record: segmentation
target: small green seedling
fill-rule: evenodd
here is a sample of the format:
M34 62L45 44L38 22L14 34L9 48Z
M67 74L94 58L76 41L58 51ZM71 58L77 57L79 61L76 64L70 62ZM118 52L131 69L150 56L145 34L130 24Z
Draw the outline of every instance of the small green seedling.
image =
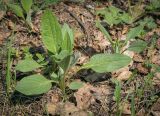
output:
M66 85L67 87L65 77L67 73L69 68L74 64L76 60L73 56L73 47L74 37L72 29L66 24L64 24L62 28L57 19L56 18L52 13L50 10L46 10L43 15L42 17L41 28L42 40L46 49L48 50L48 56L52 65L50 69L49 68L50 73L49 77L51 78L49 79L48 79L43 76L39 74L34 74L27 77L24 77L21 81L17 83L16 90L26 95L36 95L44 93L48 91L52 87L52 83L55 83L59 85L61 89L64 96L65 96L66 92L65 93ZM38 68L47 67L48 64L40 64L31 58L26 58L18 63L17 67L16 65L16 70L18 70L22 72L27 72L32 71ZM71 84L67 86L69 87L69 88L74 90L79 88L82 87L83 83L79 82L71 82Z
M126 36L126 40L124 41L118 39L114 40L112 38L110 35L99 21L97 21L97 26L105 36L111 44L113 52L114 53L121 53L125 51L122 51L122 48L127 45L128 41L132 39L135 39L136 37L140 37L141 35L144 31L144 27L146 23L144 25L144 22L142 26L142 24L133 28L131 28L129 32L128 32ZM140 53L138 52L142 52L147 46L147 43L145 41L141 40L136 40L138 41L135 41L132 43L131 44L126 50L134 51Z
M143 15L145 10L143 9L142 4L141 2L136 3L136 5L132 6L130 5L130 1L128 4L129 4L129 8L128 12L126 12L114 6L109 6L104 9L97 10L96 13L96 14L101 16L102 18L103 16L104 22L105 22L110 26L121 24L125 23L127 24L131 24L136 21Z
M11 45L12 47L13 37L14 36L13 33L9 39L11 40L8 42L7 49L8 49L7 52L8 50L7 55L7 61L6 74L6 85L7 89L6 89L8 96L11 89L11 79L12 81L11 76L11 72L12 58L11 57L12 53L12 49Z
M115 81L116 87L115 88L114 95L116 103L117 108L116 115L117 116L119 116L120 112L120 108L121 96L121 83L117 81Z
M9 3L7 5L16 15L24 20L27 26L31 29L33 28L32 22L31 19L31 12L32 14L31 8L33 4L33 1L31 0L21 0L21 4L15 4L11 3L13 4Z
M131 21L132 20L130 15L127 13L118 8L113 6L110 6L104 9L98 10L96 12L97 15L101 15L104 19L104 20L107 24L111 26L116 25L121 23L125 23L129 24Z

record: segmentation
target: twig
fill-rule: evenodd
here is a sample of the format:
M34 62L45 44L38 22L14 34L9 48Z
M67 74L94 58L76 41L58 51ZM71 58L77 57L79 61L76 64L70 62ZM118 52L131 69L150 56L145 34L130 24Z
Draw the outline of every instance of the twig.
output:
M81 20L72 12L67 9L69 9L67 5L65 4L64 3L65 9L72 17L76 19L79 24L84 31L85 35L86 33L87 40L87 44L89 44L90 35L89 34L86 28Z

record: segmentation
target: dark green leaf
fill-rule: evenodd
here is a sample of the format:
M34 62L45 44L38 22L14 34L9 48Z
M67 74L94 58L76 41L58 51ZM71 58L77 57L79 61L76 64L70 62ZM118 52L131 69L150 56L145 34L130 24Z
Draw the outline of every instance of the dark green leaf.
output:
M25 95L38 95L44 93L46 93L50 89L52 85L51 82L53 82L47 79L41 75L34 74L36 75L27 76L29 77L24 77L21 81L17 83L16 90L24 94Z
M123 67L128 65L131 61L131 58L127 56L120 54L96 54L98 55L94 55L93 58L92 56L89 62L83 66L82 65L82 69L86 69L90 68L99 73L108 72L116 71L117 70Z

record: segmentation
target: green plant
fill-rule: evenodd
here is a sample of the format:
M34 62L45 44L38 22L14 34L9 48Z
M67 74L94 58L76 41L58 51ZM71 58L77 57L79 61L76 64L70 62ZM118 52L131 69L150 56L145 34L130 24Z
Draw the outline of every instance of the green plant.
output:
M64 24L62 28L60 24L59 24L56 18L52 13L50 10L46 10L43 15L42 17L41 28L42 40L46 49L48 50L48 56L50 61L48 61L52 64L48 70L49 70L49 75L50 79L48 79L43 76L39 74L34 74L27 77L25 77L17 83L16 90L26 95L34 95L41 94L47 92L51 87L53 82L59 85L62 91L64 98L65 98L66 91L65 93L66 85L67 87L65 77L68 71L68 70L74 63L76 61L73 56L73 42L74 37L72 29L70 29L68 25ZM38 68L45 68L50 66L48 66L49 64L48 63L40 64L38 63L30 57L26 57L25 59L21 61L17 64L16 69L22 72L27 72L32 71ZM69 88L74 90L80 88L83 84L80 82L72 82L69 86ZM43 60L43 58L40 59Z
M57 3L61 0L41 0L39 1L35 0L34 4L35 2L35 6L37 6L39 10L40 9L44 9L48 7L50 5L52 5Z
M136 116L135 109L135 104L134 95L132 95L131 98L131 116Z
M110 72L117 70L123 67L128 65L131 61L131 58L125 55L119 54L118 53L112 54L107 54L101 53L103 54L98 54L91 57L90 61L82 66L81 69L88 69L90 68L99 73Z
M104 17L104 21L111 26L113 26L115 24L116 25L122 23L130 23L132 19L131 20L131 16L127 13L118 8L117 8L113 6L110 6L104 9L100 10L99 9L96 13L98 14L96 15L102 15L100 16Z
M120 108L121 96L121 85L119 81L115 81L116 87L115 88L114 95L116 103L117 108L116 115L117 116L119 116L120 112Z
M21 0L21 4L19 4L7 3L7 5L16 15L24 20L27 26L31 29L33 28L32 22L31 19L31 15L32 13L31 8L33 4L33 1L31 0Z
M149 4L149 5L146 6L147 11L148 10L155 11L157 10L157 12L160 7L160 1L158 0L151 0Z
M24 77L21 81L17 83L16 90L26 95L35 95L44 93L48 91L51 87L51 83L53 82L57 84L58 84L62 91L64 98L65 98L66 94L65 96L66 82L65 77L70 67L74 65L76 60L76 58L73 54L73 41L74 36L72 31L67 24L64 24L62 28L60 24L59 24L56 18L52 13L50 10L46 10L43 15L42 17L41 28L42 40L46 49L48 50L48 54L50 67L48 63L40 64L34 60L30 57L26 57L25 59L21 61L17 64L16 69L22 72L27 72L32 71L38 68L43 68L48 69L49 75L50 79L48 79L43 76L39 74L34 74L27 77ZM120 54L98 54L93 56L89 62L81 67L80 69L86 69L90 68L97 72L111 72L121 68L129 64L131 60L131 58L127 56ZM80 82L76 82L72 81L68 86L70 89L74 90L80 88L83 84Z
M142 6L142 2L140 1L133 6L130 5L130 1L129 2L128 0L129 8L128 12L126 12L114 6L109 6L104 9L98 10L97 9L96 14L101 16L103 17L105 22L110 26L111 26L124 23L129 24L131 24L136 21L142 16L144 15L144 10Z
M113 53L121 53L125 51L122 51L122 49L125 45L126 47L127 42L132 39L135 39L137 37L141 36L141 35L144 31L144 27L146 23L144 24L143 22L143 25L140 25L136 27L130 29L126 36L126 40L124 41L118 40L120 39L113 40L112 38L106 30L99 21L96 22L97 26L105 36L111 44L113 51ZM131 44L129 48L126 48L131 51L140 52L144 50L147 46L147 43L146 42L141 40L138 40L132 43Z
M13 33L9 39L11 41L8 42L7 49L8 49L7 52L8 50L7 55L7 61L6 74L6 85L7 89L6 89L8 96L11 88L11 67L12 61L11 57L12 51L12 45L13 37Z

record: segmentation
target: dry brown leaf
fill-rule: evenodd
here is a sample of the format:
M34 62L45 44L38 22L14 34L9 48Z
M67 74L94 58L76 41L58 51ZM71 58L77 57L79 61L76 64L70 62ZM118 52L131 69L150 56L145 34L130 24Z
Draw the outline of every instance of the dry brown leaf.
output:
M146 116L145 111L143 108L135 115L138 116Z
M75 31L74 33L74 37L79 39L80 38L84 37L84 34L80 31Z
M61 109L61 114L60 112L61 116L69 116L75 112L79 111L79 110L74 104L70 102L66 102L63 107L63 109Z
M81 109L87 109L90 105L91 104L94 102L94 98L91 92L91 90L95 90L95 89L92 85L88 84L85 84L84 86L77 91L74 95L76 99L77 105L78 108Z
M121 110L122 108L122 113L128 115L130 115L131 114L130 105L129 103L125 102L123 104L122 102Z
M144 61L141 55L136 53L135 52L133 59L134 61L142 63L143 61L144 63Z
M125 67L119 69L119 70L112 72L113 77L117 77L121 72L125 71L129 71L129 67L127 66Z
M4 17L5 13L6 12L1 10L0 13L0 20Z
M11 33L11 32L8 31L3 29L0 29L0 44L2 44L3 40L9 37Z
M113 77L120 81L124 81L129 79L132 74L132 73L133 72L129 71L129 67L126 66L126 67L120 69L112 73L112 77Z
M95 30L94 33L95 39L93 47L97 50L100 50L98 49L103 50L108 46L110 46L110 43L101 31Z
M160 116L160 98L159 98L156 103L154 103L151 109L151 111L153 115L154 116Z
M53 115L68 116L75 116L71 114L75 114L73 113L78 112L81 111L73 104L75 103L67 102L59 102L57 103L49 103L46 105L47 111L49 114Z
M117 80L121 81L125 81L129 79L131 77L132 73L131 71L124 71L122 72L118 75Z
M144 74L148 74L148 69L141 65L143 64L139 63L136 68L137 68L138 72Z
M148 57L152 57L156 54L157 50L155 49L148 49L147 56Z
M160 38L159 38L156 43L156 46L159 50L160 48Z
M55 115L56 114L57 106L57 105L52 103L48 103L46 106L47 112L50 114Z
M81 55L78 59L77 64L81 65L85 63L89 60L89 56L87 56L83 54L81 54Z
M133 51L129 51L127 50L122 54L129 56L131 58L133 58L135 53Z
M160 54L156 54L158 55L154 55L151 59L152 63L156 64L160 66Z
M84 84L84 86L77 91L74 95L76 99L77 105L78 108L81 109L87 109L90 105L94 103L96 99L100 100L100 101L104 102L104 98L105 100L106 98L109 93L111 89L107 86L106 88L106 86L94 87L92 85L88 84Z
M160 72L156 72L154 75L153 82L154 85L159 85L160 87Z

